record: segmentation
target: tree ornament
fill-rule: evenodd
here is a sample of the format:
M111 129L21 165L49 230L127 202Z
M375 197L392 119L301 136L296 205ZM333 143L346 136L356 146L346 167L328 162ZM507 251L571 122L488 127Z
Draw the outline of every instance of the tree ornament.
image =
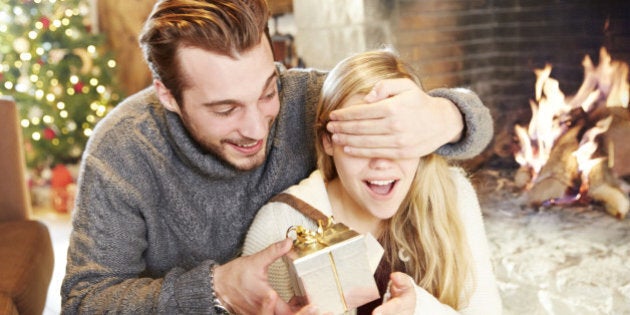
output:
M73 87L75 91L75 93L82 93L83 91L84 83L80 81L76 83Z
M43 16L38 20L42 23L43 29L47 30L49 27L51 22L50 19L44 16Z
M93 68L93 62L92 57L88 51L84 48L74 48L73 53L80 57L82 64L80 71L81 74L83 74L87 75L89 71Z
M57 136L56 132L51 128L49 127L45 127L43 131L43 135L44 139L49 140L49 141L53 139Z
M65 213L69 212L68 205L70 201L70 196L67 189L70 184L74 183L74 180L71 174L65 165L60 163L55 166L52 170L51 185L52 199L53 203L53 207L56 211L61 213Z

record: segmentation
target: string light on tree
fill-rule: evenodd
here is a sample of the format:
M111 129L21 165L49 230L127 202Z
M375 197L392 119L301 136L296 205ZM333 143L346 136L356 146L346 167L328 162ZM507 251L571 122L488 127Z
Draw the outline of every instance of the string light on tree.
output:
M122 96L115 80L116 62L104 46L105 40L102 34L95 34L90 31L96 28L91 23L89 0L4 0L0 5L0 95L9 95L15 98L20 109L21 123L24 133L27 162L32 167L75 162L79 159L87 140L98 121L107 114Z

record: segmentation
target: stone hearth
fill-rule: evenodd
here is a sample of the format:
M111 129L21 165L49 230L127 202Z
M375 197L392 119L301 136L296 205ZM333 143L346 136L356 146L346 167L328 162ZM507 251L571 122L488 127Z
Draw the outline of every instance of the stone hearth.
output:
M525 206L527 202L513 182L513 171L485 169L472 174L473 183L477 189L484 216L487 235L489 240L493 263L506 315L529 314L569 315L580 314L630 314L630 220L619 220L606 213L602 207L596 204L543 208L536 209Z

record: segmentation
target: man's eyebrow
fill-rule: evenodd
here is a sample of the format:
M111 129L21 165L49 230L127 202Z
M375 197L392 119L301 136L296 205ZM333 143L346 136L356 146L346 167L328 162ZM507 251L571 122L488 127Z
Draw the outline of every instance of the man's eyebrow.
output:
M242 102L232 99L222 99L224 100L219 100L208 102L203 103L202 105L208 107L220 105L234 105L239 104ZM274 79L278 77L278 72L274 69L273 73L268 77L263 88L263 93L270 86Z
M263 91L267 89L270 85L274 79L278 77L278 74L274 67L274 70L270 76L267 79L264 86Z

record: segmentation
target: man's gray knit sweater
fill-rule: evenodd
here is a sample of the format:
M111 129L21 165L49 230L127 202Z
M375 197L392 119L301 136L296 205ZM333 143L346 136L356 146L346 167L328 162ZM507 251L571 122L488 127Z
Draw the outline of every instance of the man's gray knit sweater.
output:
M282 70L279 81L281 108L270 134L266 162L254 170L245 172L236 170L212 155L205 152L189 137L177 115L164 109L157 99L152 87L137 93L116 107L97 127L88 144L82 160L67 263L67 272L62 285L63 313L100 313L109 312L135 314L213 313L209 272L212 263L223 264L238 256L247 230L257 211L269 198L309 175L315 166L312 128L316 104L325 73L309 70ZM456 144L441 147L439 153L454 158L467 158L479 153L492 137L492 121L487 109L472 92L442 89L433 91L430 95L446 97L455 102L465 116L467 131L463 140Z

